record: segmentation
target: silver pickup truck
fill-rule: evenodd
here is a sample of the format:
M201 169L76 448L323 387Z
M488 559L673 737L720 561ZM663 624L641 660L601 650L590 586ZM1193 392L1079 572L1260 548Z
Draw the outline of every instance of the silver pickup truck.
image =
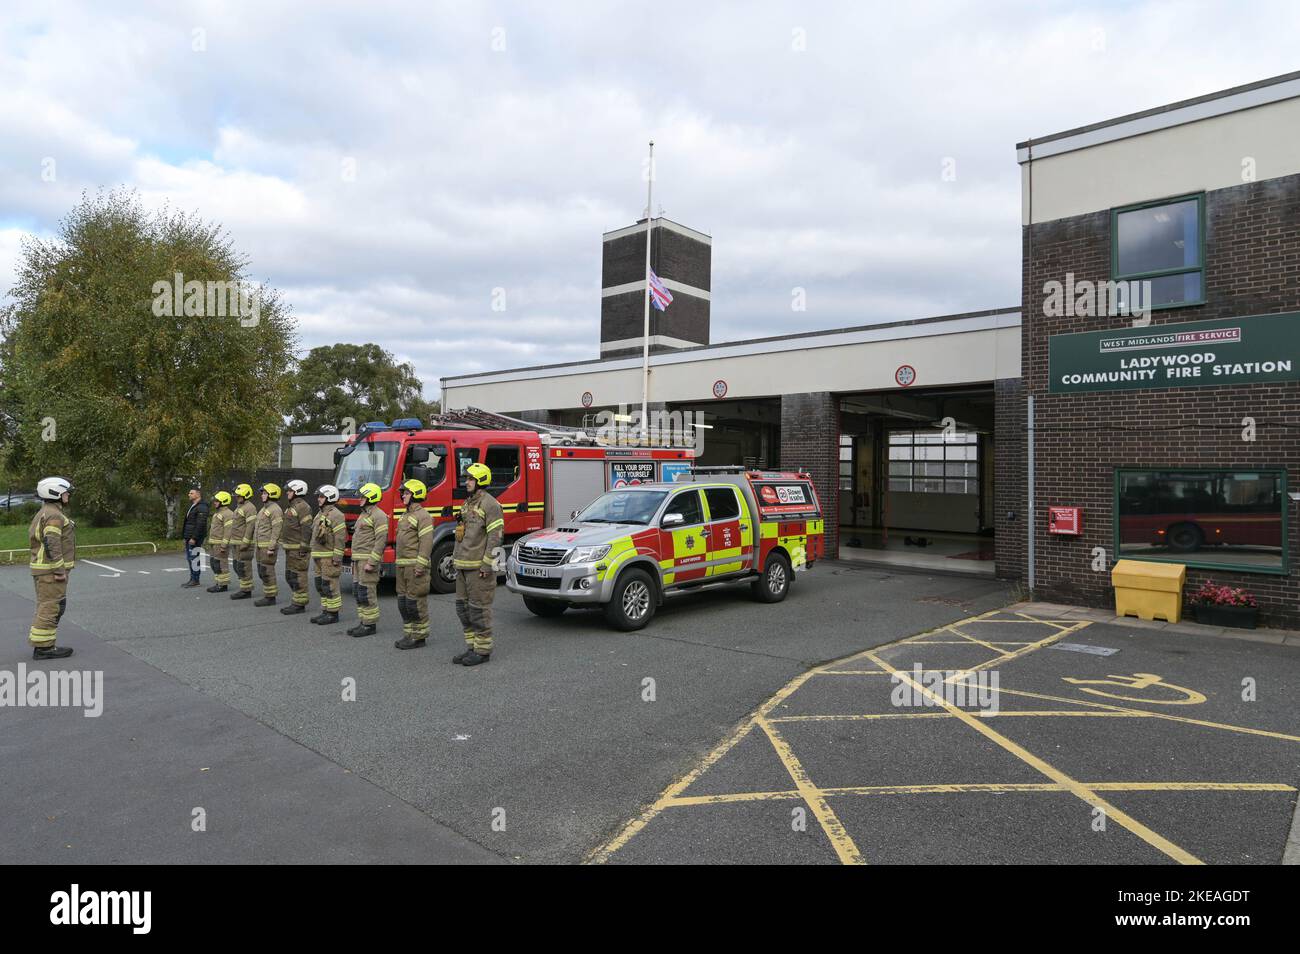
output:
M571 606L601 605L610 624L622 630L638 630L648 623L665 597L684 590L747 581L759 601L774 602L785 599L795 571L808 568L824 553L821 509L810 477L804 473L743 471L719 475L682 475L673 483L648 483L606 491L564 525L541 530L517 540L506 561L507 588L521 595L528 609L538 616L555 617Z

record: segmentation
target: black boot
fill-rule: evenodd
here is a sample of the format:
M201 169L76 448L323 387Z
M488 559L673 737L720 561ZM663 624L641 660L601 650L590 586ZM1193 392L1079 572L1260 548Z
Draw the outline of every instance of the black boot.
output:
M465 654L461 664L464 666L474 666L485 663L490 661L490 653L481 653L472 650Z
M455 664L463 664L467 656L474 652L474 648L467 646L463 651L452 658L452 662Z
M404 637L394 643L395 648L402 650L421 648L425 647L426 639L413 640L408 637Z
M362 622L347 631L349 636L358 637L364 637L372 635L378 630L375 625Z
M240 590L239 592L233 593L230 597L231 600L235 600L252 599L252 591Z
M255 601L253 605L259 607L263 607L275 605L277 601L277 598L273 596L265 596Z
M229 589L226 585L219 584L215 584L212 586L208 587L206 591L210 593L218 593L225 592Z
M291 604L280 609L280 613L283 615L292 615L304 613L306 612L306 606L299 604Z
M332 612L324 611L318 616L313 618L312 622L322 625L327 625L339 622L339 614Z
M33 647L33 660L61 659L72 655L74 650L68 647L50 646L46 647Z

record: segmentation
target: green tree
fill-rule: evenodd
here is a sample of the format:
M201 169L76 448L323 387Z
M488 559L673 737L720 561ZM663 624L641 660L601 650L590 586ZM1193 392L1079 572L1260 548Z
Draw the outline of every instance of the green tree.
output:
M425 401L422 395L422 385L411 363L396 363L394 356L378 345L369 343L360 345L340 343L312 349L301 361L293 378L290 402L290 428L297 432L343 432L350 417L357 428L370 419L391 422L394 418L414 416L425 422L440 409L438 403Z
M271 452L282 426L287 381L295 340L293 318L276 291L247 281L247 262L220 227L172 210L147 211L133 191L117 190L84 197L61 223L55 241L25 240L10 304L0 312L0 434L6 439L5 466L31 476L58 473L73 480L81 507L111 509L114 486L155 492L163 503L169 536L173 534L178 501L196 475L253 468Z

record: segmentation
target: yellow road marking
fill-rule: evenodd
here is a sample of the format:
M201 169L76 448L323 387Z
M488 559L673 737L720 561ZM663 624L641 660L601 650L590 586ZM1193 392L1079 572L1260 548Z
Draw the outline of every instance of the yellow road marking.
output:
M774 717L767 720L774 723L831 721L865 721L887 719L946 719L955 717L949 712L925 713L867 713L800 715ZM1126 718L1155 717L1157 713L1116 711L1014 710L985 711L975 710L970 713L980 718L1023 717L1103 717Z
M766 718L759 718L758 723L771 742L778 756L794 781L798 791L819 822L843 864L865 864L864 860L852 839L826 801L824 796L811 781L802 765L787 742L777 729Z
M1267 730L1175 715L1170 713L1130 708L1088 700L1074 699L1047 694L989 686L985 688L995 692L1075 705L1093 707L1133 715L1140 715L1158 719L1278 739L1286 741L1300 742L1300 736Z
M895 670L896 675L907 682L916 690L930 698L990 740L1049 778L1064 786L1077 797L1096 808L1100 808L1110 818L1158 850L1183 864L1202 864L1199 859L1145 826L1076 780L988 726L984 721L959 708L918 683L905 673ZM888 669L888 664L868 652L867 656ZM1054 638L1062 637L1069 630L1062 630Z
M827 797L866 795L994 793L1049 793L1070 791L1063 783L963 783L912 785L851 786L820 789L820 794ZM1181 782L1082 782L1090 790L1111 792L1222 791L1280 793L1295 792L1296 787L1283 783ZM673 799L668 807L690 807L760 801L799 800L805 796L798 790L731 793L697 796L683 796Z

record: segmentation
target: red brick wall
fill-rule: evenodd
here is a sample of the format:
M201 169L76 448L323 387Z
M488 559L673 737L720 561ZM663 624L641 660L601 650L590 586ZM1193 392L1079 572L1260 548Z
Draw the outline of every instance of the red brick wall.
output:
M828 392L803 394L783 395L781 400L780 465L782 469L804 468L810 473L822 507L827 558L835 559L838 555L839 499L839 400Z
M1023 231L1022 381L1036 401L1036 596L1100 606L1110 603L1109 568L1115 561L1112 516L1116 467L1286 467L1290 490L1300 488L1300 384L1148 389L1065 395L1047 394L1049 335L1127 326L1129 318L1045 317L1043 284L1073 271L1075 280L1109 280L1110 222L1108 210L1036 225ZM1206 198L1206 305L1152 312L1152 325L1300 310L1300 175L1208 192ZM1188 568L1188 590L1207 579L1246 587L1258 597L1265 620L1279 624L1300 624L1300 555L1296 543L1296 506L1288 502L1291 572L1286 577ZM1046 533L1046 508L1051 505L1082 506L1084 532L1079 538L1051 537ZM1004 405L1012 402L998 393L999 469L1013 443L1002 438ZM1012 563L1014 547L998 524L999 572ZM1242 418L1250 416L1258 421L1255 443L1241 440ZM1090 570L1092 548L1106 548L1107 571ZM1024 541L1023 523L1012 535ZM1018 411L1022 437L1024 408Z

